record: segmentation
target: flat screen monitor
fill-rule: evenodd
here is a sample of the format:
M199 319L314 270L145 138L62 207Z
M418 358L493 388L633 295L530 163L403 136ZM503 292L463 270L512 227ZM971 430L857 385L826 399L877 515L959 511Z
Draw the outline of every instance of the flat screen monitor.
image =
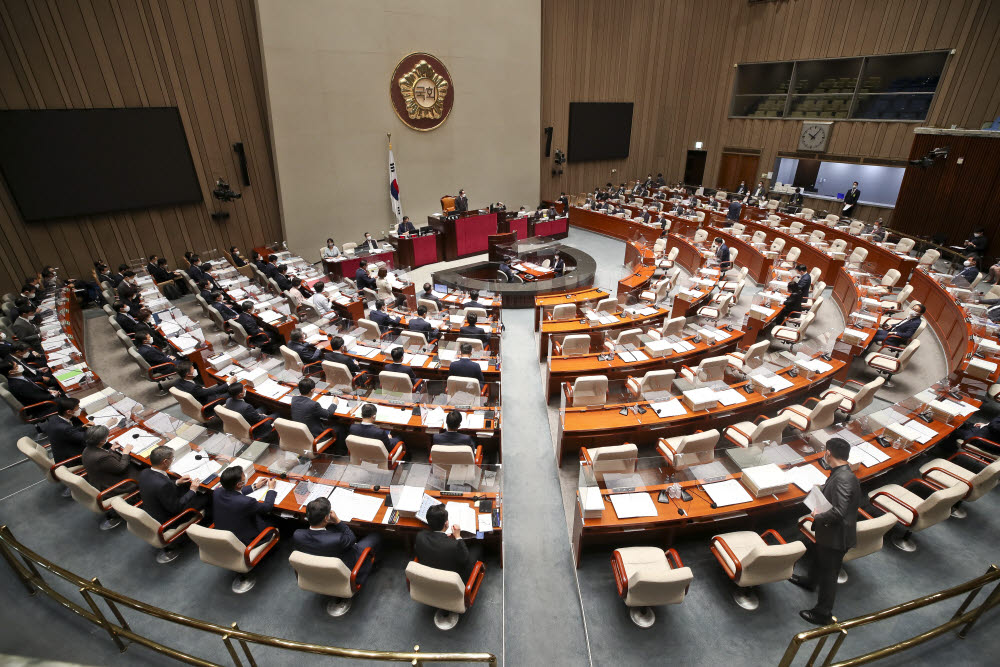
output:
M150 108L43 110L0 110L0 170L24 221L39 221L202 201L202 194L179 113L176 107Z
M447 294L449 290L447 286L442 284L434 284L433 289L436 292L440 293Z
M633 108L633 103L610 103L570 102L569 132L567 154L568 161L575 162L611 159L623 159L629 156Z

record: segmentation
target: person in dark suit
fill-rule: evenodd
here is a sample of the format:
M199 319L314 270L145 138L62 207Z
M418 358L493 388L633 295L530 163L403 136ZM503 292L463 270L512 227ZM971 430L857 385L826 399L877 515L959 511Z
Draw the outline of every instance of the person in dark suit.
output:
M267 262L263 271L266 277L270 279L274 279L278 273L277 255L272 254L267 257Z
M179 359L174 366L179 379L174 383L173 387L189 394L203 406L222 398L228 398L228 385L236 382L235 377L230 376L226 383L220 383L207 388L198 381L198 370L188 359Z
M842 438L832 438L827 441L824 458L831 469L830 475L820 490L831 506L829 510L813 516L815 543L808 545L811 555L808 575L792 575L791 582L808 590L819 589L817 603L812 609L800 611L800 616L808 622L818 625L826 625L832 622L832 613L836 595L838 575L846 552L857 544L857 518L862 498L860 483L848 464L850 444Z
M471 343L463 342L459 347L460 357L451 362L448 369L448 377L466 377L475 379L479 381L481 387L485 385L485 379L480 365L475 361L471 359L472 347Z
M976 260L972 257L967 257L963 264L963 269L952 278L952 283L959 286L969 286L972 282L979 274Z
M190 263L186 271L191 280L198 284L202 280L208 280L208 276L204 272L200 266L200 258L196 255L190 255L188 259Z
M328 428L328 424L334 419L334 411L323 407L310 397L315 387L315 383L311 378L303 377L298 382L299 395L291 397L291 420L305 424L314 438L319 436Z
M557 251L553 257L551 267L552 269L558 277L563 277L565 270L565 261Z
M245 545L249 545L264 530L271 524L262 516L273 510L276 499L276 478L261 478L253 485L245 485L245 473L240 466L227 467L220 475L220 485L212 493L212 514L216 529L230 531ZM266 485L268 490L261 502L251 498L248 494Z
M478 339L482 341L484 346L488 344L489 336L482 328L476 326L478 319L475 313L468 313L466 316L466 324L460 328L460 336Z
M399 223L397 227L397 234L401 236L405 234L412 234L417 232L416 228L410 220L408 216L403 216L402 222Z
M393 449L400 440L394 437L388 432L376 425L374 421L377 414L377 409L375 405L367 402L362 408L361 412L362 422L352 424L349 429L349 435L351 435L378 440L382 442L387 451L391 453Z
M43 356L33 351L31 347L20 341L15 341L10 348L9 361L20 367L21 377L46 389L59 389L59 385L46 364Z
M37 309L34 305L30 304L22 306L18 309L18 316L11 325L11 331L17 339L29 345L34 349L40 352L42 351L40 329L31 321L37 314Z
M762 181L759 181L755 189L751 195L752 198L757 199L761 199L766 198L767 193Z
M133 316L128 313L126 304L120 301L116 301L112 307L115 312L115 321L122 329L127 334L135 334L141 327L138 321Z
M85 443L85 437L87 428L80 419L82 412L79 400L74 398L62 397L55 400L56 413L45 422L44 431L49 437L51 453L55 462L63 461L82 454Z
M165 296L169 299L178 298L181 294L180 282L174 282L180 278L179 273L167 269L168 264L166 259L152 255L146 269L157 285L161 287Z
M973 235L964 241L964 251L967 257L972 257L978 260L985 252L989 243L983 228L978 228L973 231Z
M166 338L156 329L157 325L150 310L145 307L141 307L135 317L139 325L138 330L145 330L151 335L153 344L161 349L169 349L169 344Z
M455 212L463 212L468 211L468 200L466 195L464 189L460 190L458 195L455 199Z
M727 213L727 220L734 222L738 222L741 216L742 204L740 200L736 199L730 202Z
M864 228L862 233L871 235L871 241L875 243L881 243L885 241L888 235L888 231L882 226L882 219L879 218L870 226Z
M265 270L267 266L267 262L265 258L256 251L252 251L251 262L257 267L257 269L266 274Z
M647 223L650 221L651 215L649 211L645 209L644 208L639 218L641 219L642 223Z
M188 475L184 475L174 480L169 477L168 472L174 460L174 453L172 449L161 445L152 450L149 457L150 467L141 471L138 478L142 508L155 520L162 523L176 516L186 509L192 508L206 515L211 505L209 496L197 494L195 481Z
M808 267L804 264L797 264L795 267L798 277L797 281L803 298L807 298L811 289L812 278L809 272Z
M473 436L459 432L462 421L462 413L455 409L451 409L446 417L445 424L447 430L432 436L432 444L439 445L465 445L475 450Z
M364 240L358 245L358 249L361 250L373 253L378 251L378 243L374 240L369 232L365 232L364 236Z
M464 580L468 579L476 563L481 558L481 547L477 544L470 547L460 537L461 526L449 524L447 511L443 503L429 507L426 514L428 529L417 534L414 545L415 555L421 564L434 568L458 573ZM465 526L466 532L476 532L477 526Z
M288 268L287 265L281 265L278 269L273 278L277 284L280 291L284 292L292 288L292 284L287 275Z
M404 349L400 346L395 346L390 352L392 363L385 365L384 370L386 371L403 374L409 377L414 386L417 382L417 378L412 368L408 365L402 363L404 356Z
M342 364L348 368L353 377L357 375L362 371L356 360L342 352L344 345L344 340L340 335L331 337L331 350L324 355L325 359L332 362Z
M410 331L421 333L430 341L433 337L434 329L430 323L424 319L427 314L427 306L419 305L416 312L416 317L410 318L407 324L407 329Z
M569 199L565 192L561 192L559 198L557 199L557 203L562 204L563 215L568 215L569 209Z
M362 259L355 273L355 280L358 290L366 288L371 289L376 289L376 284L375 279L370 276L367 269L367 261Z
M140 329L135 336L135 342L137 351L148 364L152 367L158 366L164 364L176 364L178 360L176 357L166 354L153 345L151 332L147 329ZM170 370L168 369L158 369L161 370Z
M745 181L741 181L739 186L735 194L742 196L748 194L748 189L745 183Z
M277 433L273 429L273 420L281 417L277 412L269 415L264 414L245 400L245 388L239 381L226 387L229 395L224 407L241 415L251 427L267 419L272 420L253 433L256 439L263 440L276 437Z
M213 298L213 292L211 289L211 285L208 281L203 279L197 282L198 292L199 296L205 300L207 304L211 305Z
M441 300L434 294L432 284L430 283L423 283L423 292L418 297L418 299L424 299L432 301L441 309L442 305Z
M666 185L666 183L665 179L662 174L663 173L658 173L655 182L655 186L658 187L662 187Z
M369 310L368 318L379 326L380 332L384 333L391 329L400 329L400 320L384 312L385 302L381 299L376 299L373 310Z
M371 549L372 558L366 560L359 570L357 580L363 586L373 568L374 562L379 558L382 541L379 532L372 532L358 540L349 526L341 521L333 511L328 498L317 498L309 503L306 508L306 517L309 527L298 529L293 533L292 540L294 550L317 556L340 558L348 569L352 570L366 549Z
M138 481L140 469L133 464L129 455L133 449L133 444L107 446L109 431L106 426L96 425L86 429L84 437L84 447L81 461L87 473L87 481L100 491L104 490L127 479ZM129 488L129 492L137 490L137 486L127 485L122 489Z
M790 196L789 204L786 208L786 212L791 213L795 213L800 212L804 204L803 191L800 186L795 193Z
M954 439L963 441L975 437L983 438L992 442L1000 442L1000 415L994 418L989 422L977 422L963 426L956 430L954 434ZM976 446L992 452L996 455L1000 455L1000 450L993 446L987 443L977 442Z
M925 305L918 303L914 303L909 310L905 319L891 326L884 325L877 331L871 345L884 344L895 346L905 346L910 340L922 321L922 315L925 311Z
M789 293L784 302L781 309L775 319L775 326L780 326L791 314L802 310L802 302L803 296L799 282L792 280L787 285Z
M248 300L238 304L233 304L232 309L236 314L236 320L246 332L250 343L260 347L269 354L274 354L279 346L278 338L273 332L263 329L253 315L254 303Z
M30 283L26 283L21 289L19 296L30 302L37 307L40 307L42 300L42 296L38 294L36 287Z
M230 306L226 304L223 298L223 293L220 291L213 291L211 294L211 298L209 301L209 305L218 312L224 321L226 321L237 318L237 314Z
M32 381L27 379L23 376L24 368L11 360L0 361L0 373L8 378L7 389L24 407L50 401L62 395L58 388L47 389Z
M123 281L117 286L117 294L119 299L125 301L133 299L140 291L136 280L134 271L126 270L123 275Z
M841 217L850 217L855 213L856 205L860 198L860 191L858 188L858 182L853 182L852 187L845 193L844 200L844 206L841 213Z
M732 263L730 260L730 252L729 248L721 237L716 237L713 242L713 248L716 260L719 262L719 269L724 273L732 267Z
M241 255L239 250L237 246L230 246L229 252L232 262L235 267L239 268L247 264L247 260Z
M504 274L506 282L510 282L513 278L513 273L510 264L512 260L509 256L505 256L499 264L498 271Z
M485 310L486 306L479 302L478 303L479 294L478 290L470 290L469 295L469 300L462 305L465 307L484 308Z
M321 361L323 357L323 353L315 346L305 341L305 336L301 329L294 329L289 335L289 342L287 347L297 353L304 366Z

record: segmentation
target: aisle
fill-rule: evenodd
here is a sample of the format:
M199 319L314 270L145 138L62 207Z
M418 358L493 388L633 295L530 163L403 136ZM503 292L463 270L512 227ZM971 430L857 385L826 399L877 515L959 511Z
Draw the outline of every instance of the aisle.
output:
M504 486L504 614L505 662L511 665L590 664L590 650L580 602L576 573L565 524L557 470L549 429L547 409L535 346L532 309L504 309L504 321L507 327L502 344L502 398Z

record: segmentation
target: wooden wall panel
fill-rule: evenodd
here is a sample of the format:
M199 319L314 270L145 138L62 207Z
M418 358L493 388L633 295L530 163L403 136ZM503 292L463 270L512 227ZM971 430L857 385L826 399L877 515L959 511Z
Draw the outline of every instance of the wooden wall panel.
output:
M540 172L542 197L581 192L607 181L612 168L620 180L662 171L669 182L682 179L687 150L700 140L708 152L704 184L714 187L724 147L760 150L760 172L771 171L778 152L796 151L801 121L727 118L736 63L864 55L954 48L925 125L977 128L1000 113L1000 2L988 0L798 0L753 4L740 0L543 0L542 95L542 125L554 125L553 147L565 150L569 101L633 101L636 105L629 159L566 165L562 176L551 175L552 160L542 158ZM902 160L909 155L916 123L836 121L829 150L830 154ZM881 215L890 221L889 210L862 208L862 217Z
M274 173L254 0L5 0L0 3L0 109L175 106L179 109L204 199L201 203L29 224L22 221L6 186L0 188L0 292L19 287L24 277L46 264L60 266L65 275L88 275L97 256L112 264L157 253L175 265L185 250L222 249L234 244L244 249L283 237ZM220 175L244 196L224 207L210 197L214 182ZM251 185L243 187L232 143L244 143ZM227 221L213 222L209 213L219 209L231 212Z

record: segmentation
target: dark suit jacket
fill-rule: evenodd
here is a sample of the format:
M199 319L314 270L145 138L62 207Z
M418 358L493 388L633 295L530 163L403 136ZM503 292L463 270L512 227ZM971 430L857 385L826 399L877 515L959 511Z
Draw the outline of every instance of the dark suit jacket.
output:
M803 206L803 195L798 193L794 193L790 198L790 204L796 206Z
M122 328L126 333L131 334L135 333L139 328L140 326L138 321L130 315L123 313L115 313L115 320Z
M138 286L131 284L126 281L122 281L117 288L117 293L120 300L127 301L135 297L140 291Z
M150 274L156 283L161 283L174 280L172 272L158 266L156 266L149 269Z
M239 255L232 255L232 262L236 268L246 265L247 261L243 257Z
M470 435L458 432L445 431L432 436L432 444L437 445L466 445L475 450L474 439Z
M995 442L1000 441L1000 416L994 418L983 427L969 427L963 430L964 439L978 436Z
M373 439L381 441L386 448L387 452L391 453L392 447L388 432L374 424L359 423L355 423L350 426L348 435L355 435L361 437Z
M478 339L482 341L484 345L488 344L489 338L488 334L483 329L478 326L465 325L460 328L460 335L463 337Z
M455 198L455 210L459 212L464 212L468 210L468 201L466 196L459 196Z
M54 415L45 422L45 432L49 436L51 453L54 461L59 462L81 454L84 448L84 437L87 430L75 419L69 422L58 415Z
M463 304L463 307L469 307L486 309L486 306L475 300L471 300Z
M384 370L389 372L400 373L408 376L413 384L415 385L417 381L416 375L410 366L403 364L390 363L385 365Z
M720 262L721 265L730 265L730 250L727 245L724 243L716 250L715 255L716 259Z
M346 366L352 375L357 375L361 370L359 365L356 360L346 355L339 351L332 351L332 350L324 354L325 359L333 362L342 364Z
M322 358L322 352L313 345L305 342L294 342L289 342L287 346L298 354L303 364L309 364L318 361Z
M741 212L742 204L738 201L734 201L729 204L727 215L727 219L734 221L739 221Z
M833 469L822 489L823 496L833 505L831 509L816 516L813 523L817 545L845 552L856 545L857 541L856 529L857 517L862 497L860 483L848 465L842 465Z
M266 277L271 278L275 278L278 274L278 268L276 263L267 262L263 271Z
M291 400L291 419L304 424L309 428L310 432L314 438L318 436L327 428L323 421L334 418L334 412L321 407L317 402L306 396L293 396Z
M142 345L137 348L138 353L142 356L151 367L167 363L174 363L174 359L170 357L152 345Z
M922 321L921 317L912 318L908 317L890 328L889 331L892 336L904 339L904 342L908 341L916 331Z
M564 260L560 258L556 263L551 266L553 270L557 276L563 276L565 269L565 264Z
M808 297L809 292L811 288L812 277L809 273L805 273L799 278L798 282L800 289L801 296L804 298Z
M237 313L231 308L223 302L211 302L210 306L219 312L225 322L226 321L237 318Z
M418 295L418 299L424 299L432 301L440 308L441 306L441 300L437 297L431 293L425 292Z
M268 490L263 501L258 501L247 496L253 491L248 484L239 491L230 491L220 487L216 488L213 493L213 510L212 515L216 529L231 531L244 545L249 545L266 526L260 515L272 511L276 497L276 491Z
M763 187L757 187L754 191L751 196L756 199L758 198L762 198L766 196L766 192Z
M50 401L54 400L53 395L43 388L33 382L22 377L8 379L8 389L15 398L24 406L29 406L46 401Z
M422 318L418 317L409 319L407 327L408 330L425 334L430 334L433 332L433 328L431 324Z
M251 427L258 423L268 416L260 412L253 406L244 400L230 397L226 402L224 406L228 409L236 412L243 416L243 417Z
M282 273L279 272L275 274L274 279L278 286L281 291L285 291L291 288L291 281Z
M345 522L330 524L323 530L313 530L309 528L302 528L295 531L292 538L294 549L312 555L328 557L339 557L349 569L353 569L362 551L357 545L357 541L353 532Z
M845 205L853 205L857 203L860 197L860 190L849 190L845 193L844 200Z
M399 326L400 322L399 319L393 317L383 311L373 310L368 312L368 319L378 324L380 331L384 332L395 326Z
M451 363L448 370L448 376L465 377L477 379L480 383L481 387L485 385L485 381L483 371L477 362L471 359L462 358L458 358Z
M736 192L736 194L741 195L747 194L748 192L748 188L744 185L740 185Z
M18 340L34 347L40 345L41 339L38 327L23 317L18 316L11 325L11 331Z
M375 289L375 280L369 275L365 269L359 267L356 271L355 275L355 279L358 289L366 288Z
M163 474L150 468L142 470L139 475L139 485L142 508L156 520L162 523L175 516L191 505L197 493L187 485L178 486L174 480Z
M249 336L255 336L261 334L261 329L256 319L251 314L243 312L236 317L236 321L242 326Z
M470 563L468 548L463 540L454 538L440 531L424 530L415 537L415 555L421 564L426 565L433 568L455 572L466 578L474 563ZM461 527L465 529L474 531L476 527Z
M137 480L140 470L132 465L129 457L120 452L107 449L102 447L86 446L82 453L82 463L86 470L89 483L99 490L104 490L126 479Z
M359 244L358 248L365 251L372 252L378 252L378 242L374 239L365 239Z
M201 266L190 265L186 271L189 277L197 284L200 280L208 280L209 278L205 272L199 267Z
M961 278L968 283L970 283L976 278L979 273L978 268L974 266L964 267L960 273L956 275L956 278Z
M206 387L197 382L186 379L180 379L173 386L181 391L191 394L197 401L203 405L215 400L228 395L228 385L224 383L220 383L211 387Z
M408 221L405 223L399 223L397 227L397 234L411 233L411 234L416 232L416 228L414 226L412 222Z

